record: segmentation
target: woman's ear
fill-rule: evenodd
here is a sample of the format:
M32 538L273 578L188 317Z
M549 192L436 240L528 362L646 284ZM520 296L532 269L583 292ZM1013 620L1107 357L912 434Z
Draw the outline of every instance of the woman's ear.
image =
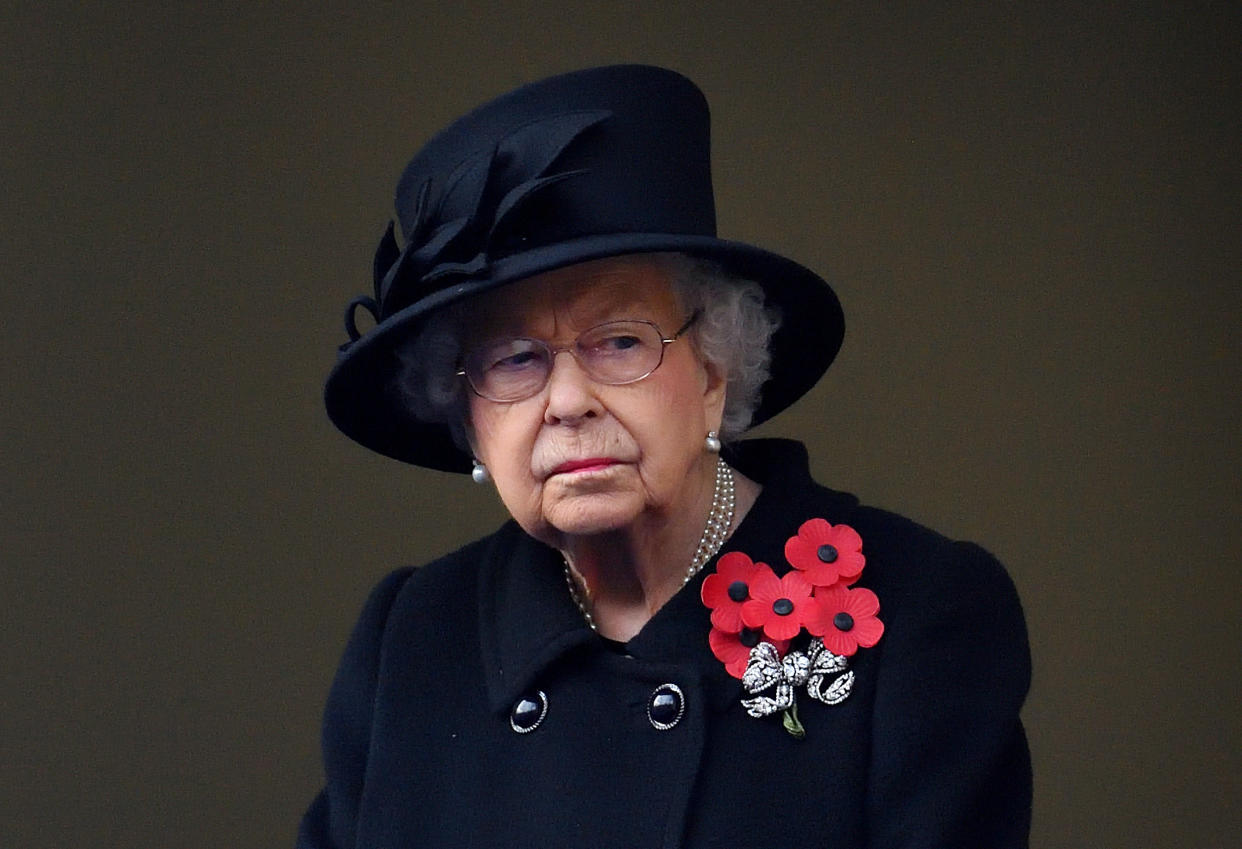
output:
M478 445L471 419L468 405L461 415L460 434L467 445L467 449L475 459L480 459L478 453Z
M718 431L722 420L727 388L727 376L721 366L711 361L703 361L702 368L705 377L703 394L705 419L713 429Z

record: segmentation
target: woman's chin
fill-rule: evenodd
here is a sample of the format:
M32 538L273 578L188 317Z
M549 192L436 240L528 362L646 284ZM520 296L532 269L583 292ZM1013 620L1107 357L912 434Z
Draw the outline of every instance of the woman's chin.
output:
M619 531L632 524L642 510L641 501L632 494L611 492L607 493L584 493L558 499L556 503L548 506L545 516L546 521L561 534L568 536L589 536Z

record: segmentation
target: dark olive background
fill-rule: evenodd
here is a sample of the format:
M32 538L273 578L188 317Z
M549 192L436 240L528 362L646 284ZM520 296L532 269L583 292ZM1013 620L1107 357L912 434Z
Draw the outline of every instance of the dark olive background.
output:
M490 490L372 456L332 430L319 398L347 299L368 289L371 251L389 216L392 187L409 154L434 130L483 99L545 74L621 60L666 64L698 80L713 105L720 232L788 254L833 279L847 311L847 341L837 364L811 395L762 430L808 440L820 480L994 550L1008 565L1025 601L1037 674L1025 714L1036 765L1034 846L1236 846L1241 785L1239 388L1239 19L1236 4L968 4L576 2L327 5L298 3L4 4L0 38L3 318L2 464L3 647L0 846L289 846L301 811L319 785L318 716L338 655L367 589L392 566L429 558L489 529L503 516Z

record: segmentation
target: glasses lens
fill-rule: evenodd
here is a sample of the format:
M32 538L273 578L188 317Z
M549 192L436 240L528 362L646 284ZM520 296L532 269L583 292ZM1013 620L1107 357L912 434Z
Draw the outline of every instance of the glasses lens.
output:
M615 385L637 381L654 371L661 363L664 345L661 333L655 325L641 321L619 321L600 325L582 333L570 349L583 370L596 382ZM547 344L539 340L519 337L494 340L471 350L465 358L464 371L475 393L494 401L516 401L531 397L542 390L552 369L554 352Z
M601 383L618 384L635 381L649 374L661 363L663 344L659 330L652 324L635 321L619 321L601 325L584 332L576 342L575 352L579 361L590 376Z
M465 363L466 375L475 391L483 397L498 401L519 400L537 393L545 383L550 370L551 356L547 346L535 339L513 338L488 343L470 352Z

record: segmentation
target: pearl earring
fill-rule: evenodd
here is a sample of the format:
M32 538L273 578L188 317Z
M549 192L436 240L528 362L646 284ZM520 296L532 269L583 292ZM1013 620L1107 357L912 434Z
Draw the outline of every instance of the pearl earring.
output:
M472 480L477 484L484 484L490 480L490 475L485 465L476 459L472 459L473 467L471 473Z
M708 452L714 454L718 454L721 450L721 443L716 430L709 431L705 439L705 447Z

